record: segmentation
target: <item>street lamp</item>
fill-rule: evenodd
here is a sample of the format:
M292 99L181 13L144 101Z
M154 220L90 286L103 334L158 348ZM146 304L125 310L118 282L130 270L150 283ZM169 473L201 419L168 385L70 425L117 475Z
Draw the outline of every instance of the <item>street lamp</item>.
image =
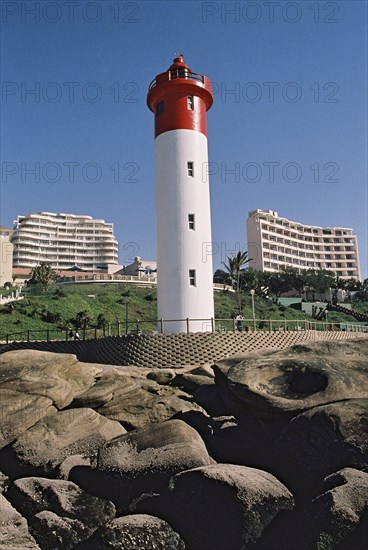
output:
M256 328L255 319L255 304L254 299L255 291L256 290L252 289L250 291L252 302L252 309L253 327L254 332Z
M125 298L124 302L125 306L125 335L129 334L128 333L128 310L129 298Z

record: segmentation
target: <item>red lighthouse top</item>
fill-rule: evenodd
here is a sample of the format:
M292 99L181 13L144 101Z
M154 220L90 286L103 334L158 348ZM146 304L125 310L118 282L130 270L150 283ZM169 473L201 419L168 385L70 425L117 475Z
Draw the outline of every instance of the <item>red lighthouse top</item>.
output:
M182 54L178 54L167 71L156 76L149 86L147 98L147 104L151 111L155 113L155 137L167 131L179 129L186 129L195 130L207 135L206 124L206 112L213 104L212 86L210 80L205 76L192 72L185 62Z

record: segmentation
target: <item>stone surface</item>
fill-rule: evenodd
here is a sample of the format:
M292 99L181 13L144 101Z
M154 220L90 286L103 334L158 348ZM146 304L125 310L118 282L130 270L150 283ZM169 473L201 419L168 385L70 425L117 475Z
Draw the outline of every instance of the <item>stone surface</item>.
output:
M223 400L223 396L220 392L218 387L214 385L205 385L199 387L194 393L193 397L193 401L203 408L206 412L212 416L226 416L232 414L231 407Z
M106 500L100 499L85 492L72 482L69 481L32 477L15 480L7 492L7 498L27 519L41 512L46 511L52 512L58 516L77 520L94 530L111 519L115 517L115 508L113 504Z
M16 550L24 550L29 549L36 550L40 550L33 537L30 535L26 519L15 509L13 507L4 496L0 494L0 549L3 550L11 549Z
M174 542L169 538L168 549L181 538L189 550L275 550L275 540L279 550L361 550L363 541L367 540L367 504L362 490L366 491L367 448L368 402L367 378L366 341L348 341L300 345L282 352L271 351L218 361L216 368L216 387L208 364L194 370L190 364L174 370L163 369L152 377L146 368L117 367L77 363L75 356L25 352L16 356L5 352L0 358L0 396L3 413L0 420L0 442L6 446L0 453L0 471L10 476L28 475L37 472L60 479L30 478L17 480L7 490L8 478L0 475L4 493L28 520L29 529L19 514L5 524L0 515L0 548L36 548L32 533L42 549L99 548L98 544L110 544L120 548L147 548L140 541L156 537L150 548L166 533L166 527L155 528L159 516L174 528ZM131 515L115 520L112 503L105 514L101 512L101 498L91 503L91 494L114 501L120 514L142 513L155 515L152 525ZM4 546L1 539L3 535L21 536L14 546ZM188 392L169 385L175 373ZM290 494L281 482L294 492L299 507L293 511ZM120 420L128 430L140 429L121 435L123 428L112 420ZM245 343L251 335L240 334Z
M168 385L173 378L175 377L175 373L173 369L153 369L153 370L147 373L147 379L152 380L156 382L161 385Z
M363 469L368 467L368 399L353 399L314 408L299 415L292 420L282 433L277 443L277 449L280 453L279 462L285 466L283 474L297 493L304 488L313 492L324 477L345 467Z
M193 467L211 464L214 462L209 456L203 441L197 432L181 420L172 420L156 425L151 425L119 437L101 447L93 464L93 468L85 467L78 467L71 469L70 478L86 490L114 502L120 510L126 510L131 501L146 492L159 491L166 486L169 479L173 474Z
M96 375L101 372L101 367L79 363L75 355L44 352L33 350L21 350L3 353L0 357L0 389L9 389L47 397L52 400L54 405L59 409L63 408L71 403L74 397L84 392L94 384Z
M214 372L211 365L209 364L205 364L190 370L189 374L200 376L206 376L212 379L214 379Z
M61 479L68 480L71 469L77 466L91 466L91 459L82 455L72 455L68 457L59 464L56 470L56 478Z
M191 402L188 395L175 388L160 385L153 381L134 379L125 375L119 376L119 385L115 388L113 398L98 409L99 413L111 419L120 421L128 430L140 428L148 424L162 422L168 420L178 412L184 412L190 410L202 410L199 406Z
M131 380L129 375L119 372L118 369L111 369L110 371L104 372L97 378L96 383L85 392L77 397L72 403L72 407L80 407L99 408L113 399L115 393L121 384L125 384L127 380Z
M327 477L324 481L320 495L313 500L302 517L296 530L296 547L305 550L312 548L318 548L324 538L328 543L330 548L340 547L359 550L365 548L368 540L368 473L350 468L346 468ZM303 537L299 536L302 531Z
M95 529L86 525L79 520L66 517L61 517L50 511L42 511L33 516L29 520L29 527L32 534L42 549L43 550L71 550L79 543L89 538Z
M214 384L214 379L206 375L200 375L188 373L181 373L176 375L174 379L171 381L171 385L178 387L189 393L194 393L196 389L202 386L206 386Z
M0 384L0 401L1 405L0 428L0 449L12 442L20 435L42 418L46 416L56 413L57 409L53 407L51 399L45 397L23 393L12 389L2 389Z
M259 421L269 425L284 425L293 417L310 408L348 399L368 397L368 387L366 383L368 368L366 356L368 349L368 340L351 340L343 342L325 342L307 343L279 351L255 352L241 358L232 358L218 362L214 368L219 389L226 402L231 405L233 414L246 418L251 413L257 416Z
M147 424L161 422L169 419L177 413L192 410L200 410L200 406L190 402L188 394L177 389L162 385L162 377L159 376L160 384L143 376L129 376L126 369L120 373L118 369L111 369L100 376L93 387L89 388L86 392L74 400L71 406L76 407L89 407L97 409L99 413L113 420L119 421L129 430L140 428Z
M0 471L0 493L4 493L7 489L10 483L10 481L8 477Z
M48 476L52 474L57 465L70 455L79 454L92 455L101 444L127 432L118 422L107 419L90 408L64 410L41 420L20 436L12 446L0 451L0 463L4 471L12 477L22 477L27 475L40 476Z
M253 548L267 526L283 511L293 509L293 498L288 489L269 473L256 469L235 465L218 464L196 468L179 473L170 480L167 493L155 498L147 498L137 503L136 507L139 512L155 514L164 519L179 533L190 550L201 550L205 549L218 550L230 549L243 550Z
M185 546L179 535L172 529L168 523L161 519L149 515L141 514L137 514L118 518L109 522L106 526L102 527L82 546L80 546L80 550L104 550L108 548L112 550L144 550L159 548L170 550L185 550Z

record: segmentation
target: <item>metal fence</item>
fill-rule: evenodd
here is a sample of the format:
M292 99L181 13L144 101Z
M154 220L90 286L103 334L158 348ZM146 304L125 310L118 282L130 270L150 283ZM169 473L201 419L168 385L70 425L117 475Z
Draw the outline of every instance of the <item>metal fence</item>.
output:
M350 323L332 323L302 319L298 320L244 319L240 322L233 319L192 319L187 318L173 320L167 319L126 321L107 324L99 328L93 327L87 327L79 329L47 329L37 330L31 329L7 334L0 336L0 342L5 343L15 342L48 341L58 341L88 340L116 336L150 334L162 334L176 332L192 333L197 332L280 332L313 330L320 331L343 331L361 333L368 333L368 324ZM178 330L174 330L177 323Z

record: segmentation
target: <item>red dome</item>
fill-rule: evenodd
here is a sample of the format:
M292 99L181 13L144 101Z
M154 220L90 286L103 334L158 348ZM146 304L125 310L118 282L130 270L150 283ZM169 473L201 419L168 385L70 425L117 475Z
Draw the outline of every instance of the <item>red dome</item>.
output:
M168 94L170 94L177 90L181 89L182 93L195 95L201 97L205 102L207 111L211 107L213 103L212 86L210 80L206 77L197 73L192 72L185 62L182 54L178 54L173 63L166 72L160 74L150 83L147 98L147 104L151 111L155 112L156 105Z

